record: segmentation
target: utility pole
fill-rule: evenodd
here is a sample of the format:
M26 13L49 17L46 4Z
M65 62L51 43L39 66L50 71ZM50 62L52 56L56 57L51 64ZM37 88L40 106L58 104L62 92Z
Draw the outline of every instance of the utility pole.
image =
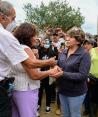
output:
M98 14L97 16L97 36L98 34Z

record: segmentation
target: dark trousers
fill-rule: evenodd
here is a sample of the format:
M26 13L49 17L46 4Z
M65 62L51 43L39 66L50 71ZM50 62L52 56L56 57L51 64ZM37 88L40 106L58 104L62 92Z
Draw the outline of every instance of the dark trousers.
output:
M98 90L98 81L92 84L90 84L90 111L91 109L90 116L88 117L98 117L97 113L98 109L98 92L97 94Z
M51 91L49 83L49 77L46 78L41 81L40 89L39 90L39 96L38 105L42 106L41 105L42 99L44 89L45 89L46 97L46 106L50 106L51 100Z
M97 94L98 88L98 82L95 82L91 81L88 86L88 91L85 99L84 102L85 111L89 114L89 117L97 117L98 105L98 92Z
M11 102L11 97L8 97L6 93L1 89L3 88L0 88L0 117L12 117L12 113Z
M88 90L85 98L83 103L84 105L85 111L88 113L90 113L90 99L89 94L89 90Z
M57 104L58 108L60 108L60 104L59 93L57 91Z
M52 103L55 102L56 98L56 85L54 81L50 86L51 90L51 101Z

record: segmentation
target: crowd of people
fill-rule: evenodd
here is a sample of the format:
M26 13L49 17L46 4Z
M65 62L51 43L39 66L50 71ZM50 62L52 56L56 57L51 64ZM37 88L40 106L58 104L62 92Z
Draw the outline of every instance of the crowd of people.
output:
M45 89L46 98L45 109L46 113L51 112L51 103L56 103L59 114L56 110L56 113L63 117L81 117L81 107L84 106L83 115L89 115L89 117L98 117L98 96L97 92L98 88L98 68L97 70L98 62L98 36L94 36L88 35L79 27L74 27L67 31L68 32L63 32L61 28L49 28L43 33L43 37L39 37L36 25L26 22L22 23L18 27L15 22L16 13L13 5L8 2L4 1L0 1L0 117L36 117L40 116L40 112L42 104L43 93Z

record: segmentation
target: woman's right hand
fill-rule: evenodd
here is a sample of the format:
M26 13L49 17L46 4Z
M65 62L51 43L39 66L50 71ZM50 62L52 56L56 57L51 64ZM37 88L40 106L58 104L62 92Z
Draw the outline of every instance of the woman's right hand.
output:
M49 66L55 66L57 63L58 62L54 59L57 57L52 57L49 59L47 59Z
M50 69L50 75L48 76L52 76L50 77L56 78L60 77L63 73L62 69L56 65L54 68Z

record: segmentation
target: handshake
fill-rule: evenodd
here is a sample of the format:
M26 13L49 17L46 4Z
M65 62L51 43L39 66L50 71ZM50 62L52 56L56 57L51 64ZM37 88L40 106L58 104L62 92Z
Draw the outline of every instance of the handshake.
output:
M58 78L63 75L63 71L62 70L59 66L55 65L57 66L53 66L55 67L50 69L50 73L49 76L54 78Z

